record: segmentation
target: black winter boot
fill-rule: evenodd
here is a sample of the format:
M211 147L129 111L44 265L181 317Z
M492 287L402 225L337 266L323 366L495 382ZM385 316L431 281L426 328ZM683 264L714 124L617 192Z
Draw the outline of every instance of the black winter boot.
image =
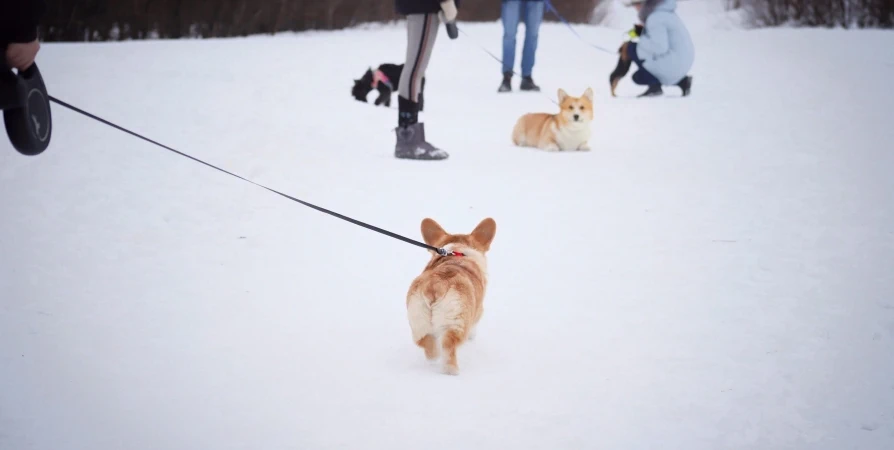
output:
M677 85L677 86L681 88L682 92L682 96L685 97L689 95L691 88L692 80L692 76L687 76L682 79Z
M432 145L425 140L424 124L418 122L418 104L399 96L399 121L396 130L395 157L401 159L430 160L443 160L449 156L446 152Z
M540 87L535 84L531 76L522 77L522 79L520 86L520 91L540 91Z
M637 97L652 97L659 96L663 95L663 91L660 83L655 85L650 85L647 90Z
M512 92L511 81L513 74L512 72L507 72L502 75L504 75L502 83L499 87L498 92Z

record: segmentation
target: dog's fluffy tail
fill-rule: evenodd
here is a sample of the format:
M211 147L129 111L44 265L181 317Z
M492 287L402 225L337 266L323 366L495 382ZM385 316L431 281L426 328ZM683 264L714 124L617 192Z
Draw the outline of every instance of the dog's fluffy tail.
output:
M407 299L407 313L414 342L419 344L426 336L430 336L440 343L448 333L461 340L465 340L468 329L467 325L469 318L457 293L450 289L442 298L434 300L426 298L422 293L414 293Z
M433 304L432 309L432 326L436 337L443 338L448 332L452 331L457 333L464 338L466 333L467 324L468 320L467 315L459 296L455 291L450 290L438 301Z

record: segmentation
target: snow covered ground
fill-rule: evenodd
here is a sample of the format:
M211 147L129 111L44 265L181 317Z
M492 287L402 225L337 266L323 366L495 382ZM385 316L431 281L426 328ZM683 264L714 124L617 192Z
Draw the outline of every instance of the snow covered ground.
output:
M466 232L487 215L499 223L490 261L491 282L477 339L459 349L460 376L442 376L412 343L403 305L406 288L428 258L425 251L311 210L55 106L54 144L41 157L25 158L0 141L0 450L161 449L894 449L894 129L893 124L894 32L830 30L726 30L687 1L679 6L698 47L692 97L668 87L664 98L633 99L643 89L624 79L618 99L609 97L607 78L616 60L581 43L562 24L544 24L535 76L546 94L496 94L501 67L476 45L499 52L501 29L497 24L469 24L456 42L441 33L429 72L425 120L430 140L452 153L446 162L409 162L392 158L396 111L362 104L349 97L351 82L370 65L401 61L405 30L395 27L220 40L44 45L39 61L52 95L276 189L416 239L421 218L434 217L450 231ZM596 90L597 108L590 153L551 154L511 146L508 135L517 116L528 111L552 111L557 87L578 95L589 85ZM580 26L577 31L596 44L616 48L624 29Z

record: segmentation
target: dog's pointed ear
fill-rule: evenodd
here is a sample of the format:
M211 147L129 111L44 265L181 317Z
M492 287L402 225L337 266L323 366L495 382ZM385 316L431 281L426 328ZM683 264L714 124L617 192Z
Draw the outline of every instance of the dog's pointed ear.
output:
M585 97L591 102L595 101L594 100L594 93L591 87L588 87L585 91L583 95Z
M429 245L436 246L439 241L449 234L434 220L426 217L421 223L421 231L424 242Z
M563 102L566 99L568 95L563 89L559 88L558 91L557 98L559 103Z
M486 218L480 222L472 232L470 237L479 245L481 245L484 251L488 251L495 236L496 230L496 223L494 219L490 218Z

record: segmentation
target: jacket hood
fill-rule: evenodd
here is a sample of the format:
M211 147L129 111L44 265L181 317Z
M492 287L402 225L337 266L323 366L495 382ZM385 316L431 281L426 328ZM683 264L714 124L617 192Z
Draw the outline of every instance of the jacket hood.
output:
M650 14L657 10L668 12L674 12L676 8L676 0L646 0L638 15L641 22L644 23Z

